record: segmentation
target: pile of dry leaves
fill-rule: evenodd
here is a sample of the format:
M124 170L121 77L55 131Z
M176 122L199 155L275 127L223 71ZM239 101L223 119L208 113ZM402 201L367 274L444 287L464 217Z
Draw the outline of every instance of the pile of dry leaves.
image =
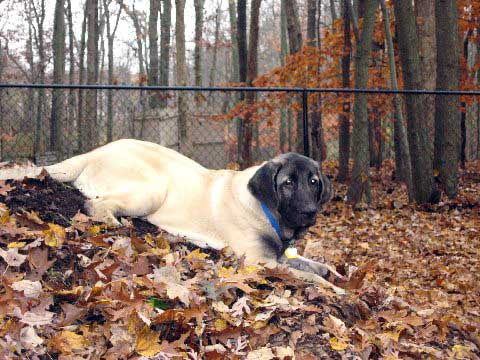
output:
M463 173L461 193L458 200L428 207L408 206L403 189L388 179L386 170L375 175L374 195L375 203L354 213L345 208L340 196L328 206L307 238L305 253L333 264L351 279L343 285L348 291L347 296L337 296L328 290L295 280L285 267L269 268L246 266L227 249L220 252L198 249L139 220L125 219L123 228L111 229L94 222L82 213L83 196L70 186L56 183L47 177L0 184L0 358L46 359L75 357L112 359L138 357L161 359L177 358L198 359L279 359L402 358L480 358L479 258L480 238L479 210L480 174L478 162Z

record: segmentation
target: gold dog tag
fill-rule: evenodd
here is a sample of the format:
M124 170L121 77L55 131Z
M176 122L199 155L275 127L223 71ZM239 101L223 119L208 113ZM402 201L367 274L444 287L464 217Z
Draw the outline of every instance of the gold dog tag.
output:
M288 247L285 251L284 253L287 258L291 259L298 258L298 253L296 248L294 247Z

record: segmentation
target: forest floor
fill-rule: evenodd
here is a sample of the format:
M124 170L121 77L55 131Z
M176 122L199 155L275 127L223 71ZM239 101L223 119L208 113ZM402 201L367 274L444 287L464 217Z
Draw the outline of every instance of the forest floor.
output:
M246 266L227 249L221 251L201 250L138 219L124 219L125 227L110 229L83 214L83 196L69 185L56 183L47 176L16 182L0 182L0 352L0 358L94 358L117 359L121 358L256 359L367 359L372 358L395 359L439 358L480 359L480 162L472 162L461 173L460 193L456 200L441 199L440 204L424 206L408 204L404 187L391 180L391 165L386 163L380 172L373 171L373 203L353 212L343 203L346 186L335 183L337 195L328 205L300 246L305 255L334 265L350 279L339 285L347 289L347 295L339 296L324 288L304 283L292 277L285 267L269 268ZM334 163L326 163L326 173L335 173Z

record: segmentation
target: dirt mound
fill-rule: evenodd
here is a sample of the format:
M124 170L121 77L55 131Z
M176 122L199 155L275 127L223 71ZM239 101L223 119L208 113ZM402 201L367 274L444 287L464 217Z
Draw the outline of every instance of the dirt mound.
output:
M14 188L4 195L0 194L0 202L6 204L12 213L20 212L24 211L29 212L35 212L43 222L53 223L65 227L71 226L71 219L78 213L87 214L85 210L84 205L86 198L82 193L71 184L56 181L46 174L37 178L26 178L22 181L7 181L6 185ZM159 233L159 229L156 226L138 218L128 218L132 223L137 233L142 234L149 233L155 235Z
M4 195L0 195L0 202L5 203L13 213L23 210L29 212L36 212L43 221L57 224L66 227L70 225L71 219L79 212L86 214L84 207L85 198L81 192L70 184L60 183L47 176L43 176L39 178L26 178L22 181L8 181L7 184L15 188Z

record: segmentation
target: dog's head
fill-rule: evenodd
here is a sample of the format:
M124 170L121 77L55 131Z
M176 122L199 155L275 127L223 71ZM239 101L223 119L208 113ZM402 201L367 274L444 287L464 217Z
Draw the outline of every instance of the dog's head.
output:
M321 172L317 162L307 157L294 153L289 153L278 156L260 167L249 181L248 188L252 195L267 206L270 210L279 214L281 224L290 229L303 229L307 228L315 223L316 216L322 205L331 199L334 194L330 180Z

